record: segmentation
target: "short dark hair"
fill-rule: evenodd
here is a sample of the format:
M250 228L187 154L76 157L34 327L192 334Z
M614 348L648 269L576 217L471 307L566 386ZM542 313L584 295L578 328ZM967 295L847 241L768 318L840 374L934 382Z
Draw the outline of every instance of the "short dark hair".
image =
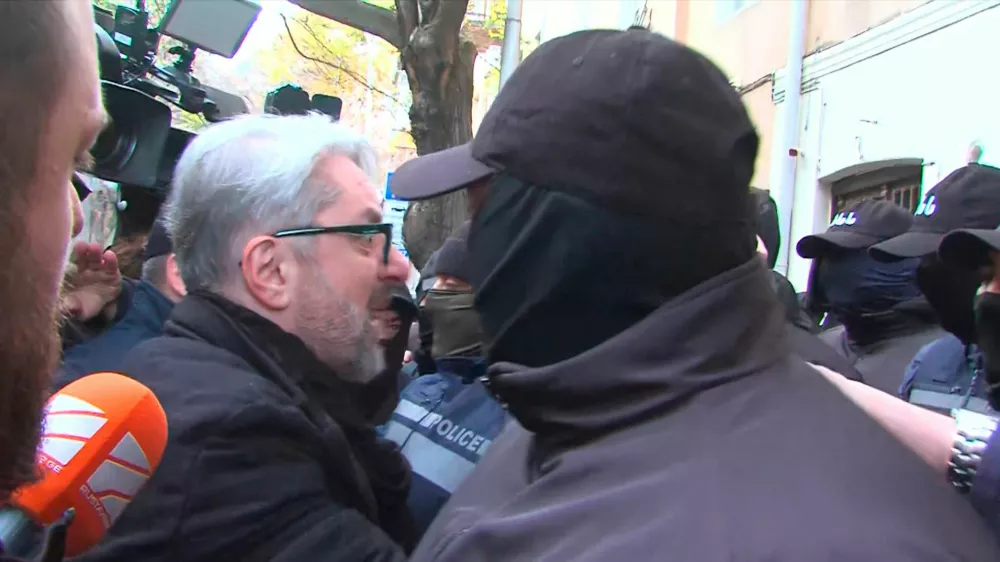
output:
M60 96L69 60L66 19L62 2L48 1L0 1L0 65L4 69L0 76L0 215L10 211L15 200L24 198L34 177L39 160L40 145L52 110Z

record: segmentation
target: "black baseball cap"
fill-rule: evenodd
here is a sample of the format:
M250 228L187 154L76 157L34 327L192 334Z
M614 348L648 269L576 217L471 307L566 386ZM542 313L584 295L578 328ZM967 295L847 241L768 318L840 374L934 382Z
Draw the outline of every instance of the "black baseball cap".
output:
M585 30L554 39L539 46L516 68L487 113L467 153L460 147L437 157L437 165L454 167L451 176L467 183L500 171L528 184L566 192L629 214L718 228L725 233L727 224L748 222L750 203L749 189L758 147L758 136L739 96L724 73L703 55L658 33L642 30ZM445 172L431 172L430 154L423 169L433 182L414 177L418 169L415 162L393 173L391 191L411 200L432 197L463 187L443 180Z
M891 261L903 258L921 257L936 252L944 236L951 231L961 229L992 229L1000 225L1000 169L988 165L970 164L956 170L943 179L928 192L914 214L913 223L909 231L871 247L870 251L873 258L882 261Z
M837 214L828 229L823 233L806 236L799 240L796 249L798 254L805 259L815 259L836 251L866 249L875 244L905 233L910 229L913 218L906 209L888 200L862 200L852 207Z
M470 142L462 145L416 158L408 161L395 170L390 178L390 191L399 198L405 200L420 200L438 196L462 189L495 173L493 169L472 157Z
M967 269L975 269L993 264L990 258L990 252L1000 252L1000 228L992 230L982 229L960 229L947 234L942 240L938 249L939 255L943 261L954 266Z

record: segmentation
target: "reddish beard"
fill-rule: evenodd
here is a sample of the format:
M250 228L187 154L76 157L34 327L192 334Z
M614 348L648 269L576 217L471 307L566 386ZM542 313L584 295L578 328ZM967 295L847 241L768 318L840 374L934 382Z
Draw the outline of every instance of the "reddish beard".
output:
M15 217L0 217L0 309L4 312L0 318L0 501L5 501L16 487L37 479L36 452L40 436L44 405L48 394L52 373L58 364L61 348L58 329L59 321L58 307L49 291L52 285L43 266L37 262L31 251L32 244L26 238L23 219Z

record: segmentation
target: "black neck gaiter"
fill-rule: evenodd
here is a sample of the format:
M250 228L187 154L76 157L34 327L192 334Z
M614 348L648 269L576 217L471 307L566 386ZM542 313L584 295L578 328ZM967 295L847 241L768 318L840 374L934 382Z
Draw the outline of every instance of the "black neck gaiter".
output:
M434 358L451 357L466 357L482 355L482 333L477 312L474 307L474 297L472 292L431 289L427 293L422 306L424 314L429 317L434 327L434 336L432 346L432 354Z
M731 233L722 239L738 239L739 244L720 244L718 227L699 229L669 225L653 225L556 190L526 185L508 176L499 176L491 186L483 206L473 222L468 241L471 278L490 363L506 361L534 368L563 361L594 347L634 325L675 296L716 275L754 258L756 242L748 211L745 222L726 226L744 231L741 239Z
M991 405L995 409L1000 410L1000 294L987 292L977 296L975 303L975 316L977 335L977 344L982 354L989 400Z
M974 312L974 305L977 291L981 283L978 271L967 271L945 265L935 253L924 258L917 270L917 282L921 291L939 318L941 327L954 335L966 345L976 342L976 322Z

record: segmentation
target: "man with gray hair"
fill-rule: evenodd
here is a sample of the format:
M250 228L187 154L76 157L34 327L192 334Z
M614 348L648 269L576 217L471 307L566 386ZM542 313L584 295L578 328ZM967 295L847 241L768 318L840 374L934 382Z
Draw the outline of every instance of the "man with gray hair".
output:
M416 539L406 503L410 468L394 445L377 438L362 397L385 369L371 323L371 312L389 306L388 286L406 281L409 263L391 245L391 225L382 221L381 200L371 182L376 170L373 150L361 137L323 115L249 116L208 127L188 146L177 164L165 214L180 274L188 294L175 308L161 336L140 344L126 358L123 372L152 388L171 421L168 445L159 469L116 522L104 542L79 560L207 561L232 560L402 560Z

